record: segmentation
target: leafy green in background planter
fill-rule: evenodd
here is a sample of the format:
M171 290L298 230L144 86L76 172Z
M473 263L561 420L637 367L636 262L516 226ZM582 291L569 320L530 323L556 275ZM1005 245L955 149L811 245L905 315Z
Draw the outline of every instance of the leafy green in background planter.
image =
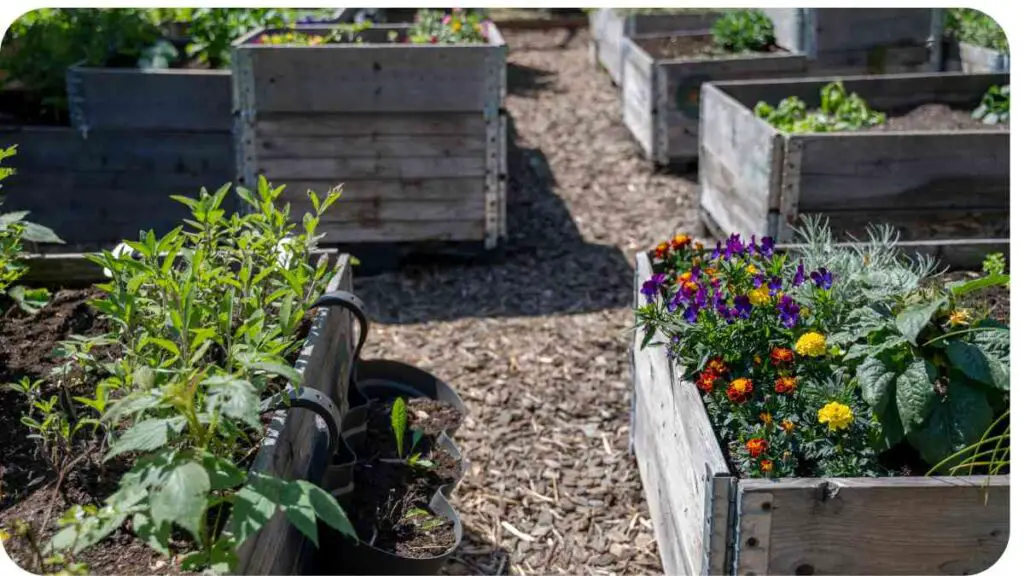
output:
M972 112L972 117L987 124L1003 124L1009 122L1010 114L1010 84L1002 86L994 86L990 87L979 106Z
M727 13L717 20L711 29L713 39L717 47L727 52L733 53L769 51L775 43L774 26L769 17L761 10L734 10Z
M818 110L808 110L806 103L796 97L790 97L781 101L778 107L773 107L765 102L759 102L755 108L756 115L778 129L790 133L832 132L856 130L881 124L885 121L885 114L870 109L866 102L855 93L847 93L841 81L836 81L829 84L822 88L820 106Z
M994 19L980 11L968 8L952 8L946 10L946 30L954 36L957 40L985 48L993 49L1005 53L1009 52L1008 41L1004 31Z

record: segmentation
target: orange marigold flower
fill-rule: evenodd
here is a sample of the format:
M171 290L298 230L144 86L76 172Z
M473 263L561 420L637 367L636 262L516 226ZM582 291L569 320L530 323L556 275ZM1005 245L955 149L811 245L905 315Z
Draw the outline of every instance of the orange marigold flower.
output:
M779 394L787 394L791 393L795 390L797 382L795 377L786 376L777 378L775 382L775 391Z
M655 258L660 259L664 259L667 255L670 247L668 243L662 242L657 245L654 252Z
M760 438L755 438L748 440L745 444L749 454L753 458L758 458L767 448L767 440Z
M692 279L692 272L687 271L680 274L677 279L678 284L684 284Z
M759 415L760 419L765 425L769 425L772 421L772 417L770 413L764 412Z
M672 238L671 243L671 248L677 250L682 247L689 245L691 243L691 239L688 235L682 234L678 234Z
M770 353L772 364L777 366L783 363L788 363L794 361L794 354L793 349L777 347L773 347Z
M716 376L720 376L727 371L727 367L724 362L721 358L713 358L708 362L706 366L706 370L716 375Z
M710 393L712 390L717 379L717 376L713 373L706 370L700 374L697 381L698 388L705 393Z
M768 460L762 460L760 463L760 468L761 472L766 474L770 473L773 469L773 465L772 461Z
M700 242L699 241L693 243L693 248L698 251L702 251L704 249L704 245Z
M793 432L795 425L792 421L788 420L784 420L781 422L781 426L785 433L789 434Z
M762 362L760 355L755 355L753 359L754 363L754 364L759 366Z
M753 392L753 384L751 380L747 378L738 378L731 382L727 391L727 395L730 400L737 403L742 403L749 399Z

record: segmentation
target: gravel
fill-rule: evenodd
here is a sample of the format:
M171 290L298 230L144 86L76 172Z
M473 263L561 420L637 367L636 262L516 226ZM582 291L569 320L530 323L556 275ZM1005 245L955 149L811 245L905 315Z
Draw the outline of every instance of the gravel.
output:
M619 97L607 76L589 63L586 32L553 31L509 31L509 144L508 247L498 263L485 266L410 267L398 272L356 279L356 291L367 301L373 323L364 358L385 357L416 364L452 384L465 399L471 413L455 438L472 464L454 499L467 527L466 539L445 574L544 573L644 574L662 571L635 461L628 454L629 393L628 330L632 323L633 254L678 231L694 230L697 223L695 178L655 173L638 155L622 121Z

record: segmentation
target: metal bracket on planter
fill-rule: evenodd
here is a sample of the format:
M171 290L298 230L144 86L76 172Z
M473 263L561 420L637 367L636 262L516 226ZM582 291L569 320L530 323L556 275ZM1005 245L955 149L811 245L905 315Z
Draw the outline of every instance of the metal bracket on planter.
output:
M260 414L294 408L303 408L311 410L323 418L328 428L329 446L329 454L333 454L337 448L342 424L341 412L325 394L312 388L304 387L299 387L283 391L266 398L260 405Z
M359 334L357 343L354 349L349 372L349 385L354 385L357 367L360 354L367 337L368 329L368 322L363 301L354 294L347 291L335 291L324 294L312 304L311 309L337 306L345 309L352 313L359 325Z

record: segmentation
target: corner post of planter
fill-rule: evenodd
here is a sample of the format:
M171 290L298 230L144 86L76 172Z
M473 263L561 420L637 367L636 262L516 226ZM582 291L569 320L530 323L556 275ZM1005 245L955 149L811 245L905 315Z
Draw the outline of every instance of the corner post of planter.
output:
M735 517L736 487L737 479L730 475L716 474L710 465L706 462L704 471L705 489L705 516L703 540L703 553L701 575L727 574L731 564L733 528Z
M799 212L801 164L802 158L802 142L799 136L785 135L782 145L781 172L781 180L779 194L779 214L777 227L775 231L776 239L781 242L791 242L795 236L793 228L798 222Z
M83 60L69 67L65 74L65 79L70 125L79 131L83 139L88 139L88 115L86 109L87 99L84 93L84 82L82 77L81 68L86 62Z
M232 49L232 88L233 107L232 111L234 118L233 133L235 145L237 185L253 187L257 181L255 139L254 135L256 120L255 91L252 48L244 45L263 30L256 30L237 40Z
M772 515L774 507L774 495L769 491L745 492L740 485L736 500L736 509L733 573L739 576L754 576L769 574L770 546Z
M928 42L930 71L935 72L939 72L943 70L945 57L945 44L944 40L945 26L945 10L941 8L936 8L931 11L932 15L931 24L931 32Z
M813 60L817 59L817 9L813 8L799 8L800 27L802 34L803 51L809 60Z
M506 179L504 167L506 162L504 152L506 119L503 113L503 104L507 89L506 63L507 46L495 25L491 23L488 33L489 43L484 59L485 77L484 91L485 93L483 115L486 127L485 158L486 169L485 186L485 248L489 250L495 248L506 235Z

